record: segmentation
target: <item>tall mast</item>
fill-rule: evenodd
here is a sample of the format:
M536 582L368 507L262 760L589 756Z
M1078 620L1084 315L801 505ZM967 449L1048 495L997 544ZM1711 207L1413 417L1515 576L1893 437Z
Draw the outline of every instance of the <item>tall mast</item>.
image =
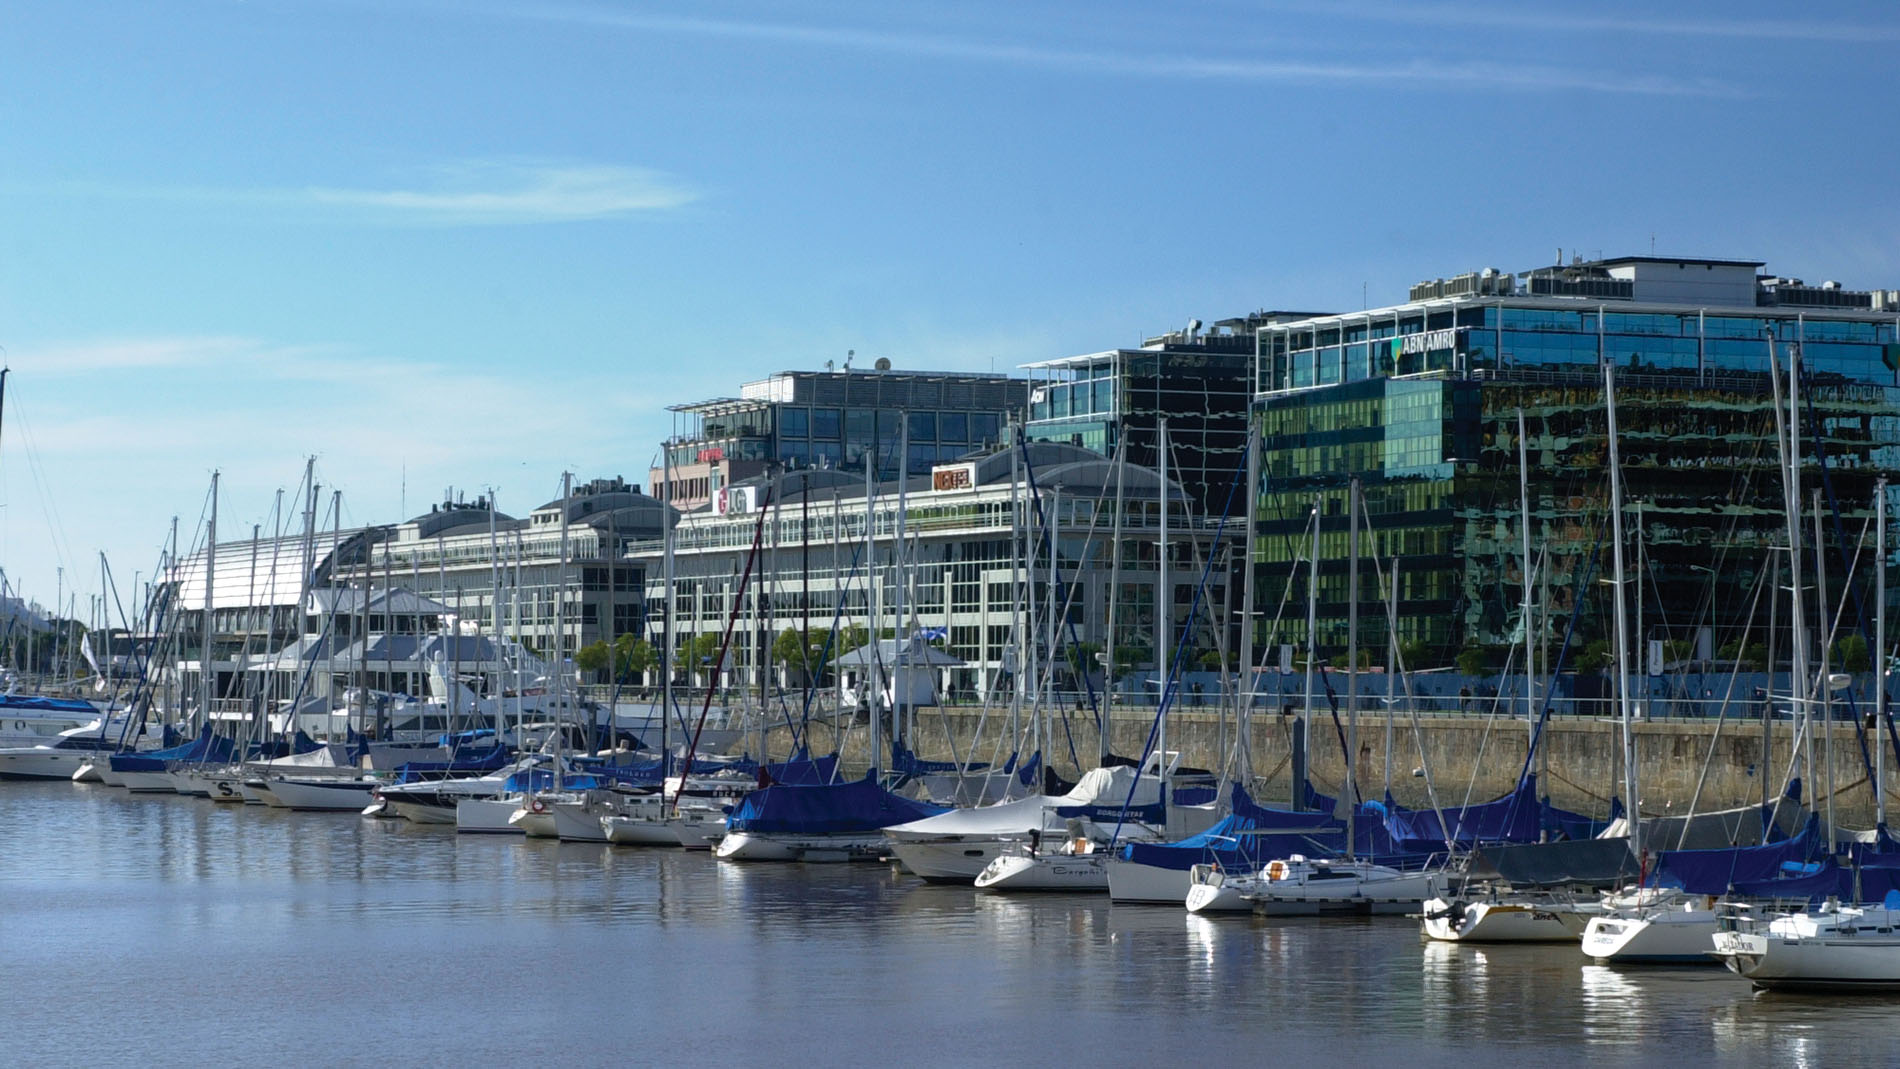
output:
M898 491L892 555L893 569L893 634L899 638L894 646L892 721L891 734L893 745L897 742L903 725L910 671L910 635L903 634L906 603L906 587L903 562L906 545L906 526L908 467L908 409L899 411L899 441L897 471ZM914 740L904 739L905 745L911 745Z
M873 670L881 671L877 656L879 637L877 633L882 619L881 609L876 603L883 584L877 579L878 569L875 556L876 518L875 498L876 450L868 450L864 455L865 471L865 533L867 642L865 648L871 654L866 658L864 696L870 729L869 768L873 782L878 782L882 741L879 707L881 703L877 685L880 681Z
M1295 757L1295 781L1292 786L1292 804L1295 809L1301 808L1305 793L1300 778L1306 768L1303 747L1306 736L1305 731L1313 709L1316 659L1317 653L1317 599L1319 546L1320 536L1319 528L1321 502L1317 494L1311 514L1307 604L1307 654L1305 667L1303 707L1294 733Z
M1627 612L1623 585L1625 580L1622 511L1622 491L1614 387L1614 365L1605 360L1603 365L1611 490L1610 502L1613 546L1615 647L1625 775L1625 804L1630 832L1630 849L1635 856L1642 858L1642 831L1640 819L1636 750L1629 682Z
M1259 436L1250 418L1247 431L1246 486L1244 500L1246 510L1241 557L1243 570L1241 620L1242 624L1240 666L1243 674L1239 687L1239 704L1236 714L1236 750L1235 775L1245 781L1251 779L1251 724L1256 676L1254 658L1255 569L1253 559L1259 486Z
M1098 751L1098 765L1105 765L1110 752L1113 700L1115 681L1116 646L1125 496L1126 441L1118 440L1115 452L1116 484L1111 542L1110 581L1108 596L1107 626L1103 644L1104 696Z
M1535 745L1537 731L1535 701L1535 656L1531 527L1532 522L1528 484L1528 469L1526 424L1523 410L1520 406L1517 410L1521 525L1522 529L1522 596L1521 623L1524 638L1525 714L1527 729L1527 745Z
M199 700L201 727L210 726L211 720L213 616L216 538L220 472L214 470L212 477L211 498L207 528L205 558L205 586L200 659Z
M1878 736L1887 726L1886 693L1886 644L1885 633L1887 540L1886 535L1886 513L1887 481L1884 475L1876 481L1876 525L1877 529L1875 638L1871 661L1874 671L1875 689L1875 792L1877 828L1884 829L1886 825L1884 754L1885 741Z
M1166 718L1160 707L1167 701L1169 681L1169 650L1172 639L1173 619L1168 550L1169 517L1168 454L1168 419L1160 416L1157 435L1159 519L1156 590L1156 661L1158 680L1157 714L1158 752L1163 771L1167 762Z
M565 706L565 687L568 681L563 654L566 591L569 561L569 515L572 473L563 471L562 478L561 517L558 570L555 585L553 642L551 647L554 684L550 689L555 698L555 724L553 733L555 741L554 784L557 791L562 788L562 752L564 748Z
M1348 805L1346 846L1348 857L1352 857L1355 834L1356 811L1359 799L1359 786L1357 776L1358 736L1358 628L1360 535L1358 517L1360 482L1356 476L1349 481L1347 510L1348 530L1348 653L1347 662L1348 684L1348 734L1345 775L1347 787L1345 794Z
M670 772L670 753L669 724L673 706L672 691L675 596L675 534L673 521L671 456L673 451L673 440L669 438L662 448L662 578L661 645L659 659L662 679L660 721L661 774L663 781Z

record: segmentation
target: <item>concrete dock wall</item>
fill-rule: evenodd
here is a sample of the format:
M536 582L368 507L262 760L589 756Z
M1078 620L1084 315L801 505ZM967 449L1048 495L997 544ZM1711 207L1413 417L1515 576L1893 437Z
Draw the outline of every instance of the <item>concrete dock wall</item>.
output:
M1644 812L1654 814L1708 810L1762 801L1764 787L1777 794L1789 769L1796 724L1776 720L1765 756L1761 721L1694 719L1639 722L1635 734ZM1420 808L1431 804L1425 769L1442 805L1493 798L1511 789L1522 767L1529 737L1523 718L1440 715L1400 720L1391 727L1391 792L1399 803ZM1599 717L1552 718L1539 768L1545 793L1560 807L1602 816L1622 784L1621 732L1618 723ZM1874 805L1854 727L1841 721L1833 725L1831 776L1826 725L1818 725L1813 745L1814 781L1805 794L1818 808L1824 804L1823 785L1832 783L1837 820L1844 826L1871 827ZM1252 788L1264 801L1285 800L1289 796L1294 717L1262 710L1252 718ZM1170 712L1165 745L1190 765L1220 770L1235 732L1232 716L1204 708ZM913 749L926 759L968 759L981 714L976 708L917 709ZM1323 709L1308 722L1310 774L1319 790L1338 794L1344 782L1343 716L1338 727ZM1092 766L1099 740L1092 715L1071 711L1051 727L1053 765L1068 779L1077 773L1071 745L1084 768ZM1362 796L1375 799L1385 791L1387 726L1383 714L1361 713L1358 729L1358 773ZM1116 709L1111 718L1112 751L1129 757L1141 754L1153 722L1152 710ZM1008 738L1009 712L990 711L974 759L1002 761L1017 746ZM861 722L842 732L846 766L863 768L869 732ZM828 724L813 724L810 742L816 752L829 752L841 735ZM791 737L782 726L769 734L773 754L789 752ZM1884 771L1890 806L1895 804L1892 750L1886 751Z

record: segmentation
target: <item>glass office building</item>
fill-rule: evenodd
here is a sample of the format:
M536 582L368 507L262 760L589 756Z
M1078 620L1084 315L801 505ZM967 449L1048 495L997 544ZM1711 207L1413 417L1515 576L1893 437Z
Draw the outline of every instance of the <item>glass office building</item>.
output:
M1231 500L1236 519L1243 505L1235 490L1244 459L1249 391L1255 330L1270 323L1309 318L1314 313L1262 312L1246 317L1222 320L1204 332L1197 322L1188 329L1147 340L1142 348L1112 350L1025 365L1032 377L1026 434L1031 440L1060 441L1112 457L1125 439L1128 462L1148 469L1159 465L1160 420L1167 419L1171 475L1186 488L1199 516L1218 519Z
M819 372L783 372L742 387L739 396L673 406L677 427L669 446L673 504L686 511L716 503L721 489L771 471L813 468L863 472L868 462L880 479L927 474L933 466L1001 442L1004 427L1022 416L1026 385L1023 379L977 373L849 369ZM649 473L654 496L662 496L662 467Z
M1789 361L1799 359L1801 497L1820 492L1830 587L1823 601L1839 609L1843 579L1872 511L1878 478L1900 468L1900 293L1764 276L1760 262L1640 257L1553 266L1515 275L1487 271L1419 284L1405 305L1262 327L1257 333L1254 414L1264 440L1257 553L1265 600L1288 599L1275 641L1303 642L1308 516L1320 508L1319 644L1323 653L1346 645L1347 483L1361 479L1370 526L1362 552L1397 562L1400 638L1422 644L1433 664L1444 664L1465 645L1501 648L1522 641L1524 582L1519 442L1525 446L1531 530L1533 629L1554 647L1581 595L1580 642L1604 638L1609 631L1606 577L1607 433L1601 365L1614 365L1634 611L1644 639L1668 644L1671 659L1705 658L1728 645L1767 643L1769 566L1786 567L1787 528L1770 351L1785 392ZM1361 641L1384 660L1386 587L1368 562L1360 595ZM1804 585L1816 571L1810 512L1804 519ZM1871 546L1858 557L1857 586L1871 571Z

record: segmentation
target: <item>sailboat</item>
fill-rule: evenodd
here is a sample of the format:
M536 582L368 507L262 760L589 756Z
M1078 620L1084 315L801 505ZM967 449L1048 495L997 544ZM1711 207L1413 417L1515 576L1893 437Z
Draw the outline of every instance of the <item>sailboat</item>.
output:
M1853 905L1832 901L1817 910L1764 918L1751 917L1749 911L1735 911L1725 928L1714 933L1710 953L1736 974L1767 990L1882 992L1900 990L1900 891L1890 891L1880 906Z

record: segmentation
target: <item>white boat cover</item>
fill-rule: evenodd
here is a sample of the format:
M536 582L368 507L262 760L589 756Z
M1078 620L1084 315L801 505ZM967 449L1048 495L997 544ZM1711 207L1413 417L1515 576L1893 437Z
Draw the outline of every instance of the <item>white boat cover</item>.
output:
M1129 798L1129 788L1135 777L1135 768L1109 767L1089 770L1069 793L1055 796L1043 795L988 806L957 810L884 829L887 835L906 838L930 838L946 836L990 837L1024 835L1030 830L1061 826L1063 819L1053 812L1058 808L1085 806L1120 808ZM1159 802L1159 781L1152 775L1139 780L1131 805L1152 806Z

